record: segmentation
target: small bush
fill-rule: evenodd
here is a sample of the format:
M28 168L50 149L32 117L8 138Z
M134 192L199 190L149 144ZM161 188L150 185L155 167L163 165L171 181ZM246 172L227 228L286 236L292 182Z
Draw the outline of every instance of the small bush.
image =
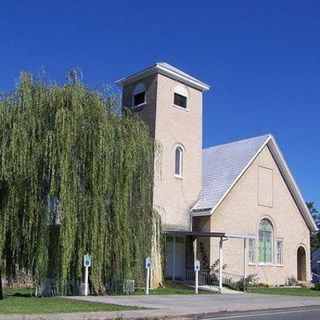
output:
M294 276L289 276L291 277L287 277L287 279L285 285L290 286L295 286L299 285L299 283Z
M220 262L218 258L212 265L210 268L210 273L217 274L215 275L219 274L219 264ZM222 265L222 270L226 270L227 268L227 264L223 264L225 265Z
M320 290L320 283L319 282L314 284L314 289L316 290Z
M248 288L257 286L257 282L258 278L256 278L256 274L251 274L244 278L243 277L238 281L233 281L230 279L229 278L228 283L225 284L232 289L240 291L246 291Z
M258 282L257 287L266 288L270 287L269 286L269 284L265 283L259 283Z

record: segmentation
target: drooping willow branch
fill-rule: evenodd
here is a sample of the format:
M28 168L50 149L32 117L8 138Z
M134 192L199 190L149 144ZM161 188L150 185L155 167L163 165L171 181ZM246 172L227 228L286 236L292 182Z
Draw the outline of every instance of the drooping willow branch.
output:
M17 269L28 270L36 282L45 277L57 277L61 283L73 279L80 280L82 273L82 256L89 251L93 257L91 278L94 289L97 293L100 286L114 278L126 278L135 279L138 283L143 281L143 260L151 251L155 215L152 210L153 164L153 144L143 123L128 112L120 116L117 99L112 95L106 96L100 92L92 90L79 81L73 81L60 86L35 79L29 74L22 74L16 88L0 100L0 264L2 254L7 276L12 277Z

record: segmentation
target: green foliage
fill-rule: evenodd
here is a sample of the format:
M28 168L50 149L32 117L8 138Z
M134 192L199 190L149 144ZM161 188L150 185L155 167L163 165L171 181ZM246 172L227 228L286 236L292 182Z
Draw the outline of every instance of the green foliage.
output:
M220 260L218 258L217 261L216 259L210 268L210 272L214 274L218 275L219 273ZM223 264L225 265L222 265L222 270L226 270L227 268L227 264Z
M7 297L1 302L0 315L21 314L20 319L29 319L32 317L25 316L29 314L39 314L38 317L32 316L33 319L42 320L48 319L48 317L40 316L40 314L63 313L92 312L102 312L134 310L140 309L138 307L134 307L92 302L63 298L53 297L47 298L29 297L16 295Z
M247 291L248 289L252 287L256 287L258 279L257 280L256 274L249 274L246 278L243 277L239 280L238 281L234 281L231 279L228 280L226 284L229 287L235 290L243 291Z
M144 124L128 111L120 116L118 100L114 95L92 90L81 83L79 70L69 73L69 82L60 86L34 78L29 74L22 74L15 90L0 100L0 248L8 277L13 277L17 269L28 270L37 284L44 277L58 277L61 289L68 280L80 281L82 276L82 257L87 252L91 253L93 260L90 277L94 291L99 292L101 286L114 278L133 279L142 284L144 271L143 260L151 251L151 240L155 215L152 211L153 163L153 143Z
M271 286L267 283L259 282L258 284L257 282L257 287L262 288L268 288Z
M320 224L320 216L319 212L314 203L315 202L306 202L306 204L314 220L319 227ZM319 248L320 246L320 233L319 231L317 232L311 233L310 239L311 251L313 251Z
M296 278L297 277L292 276L288 276L285 283L286 286L298 286L299 284L299 283Z
M257 275L255 274L249 274L247 277L243 278L238 282L239 288L241 291L245 291L249 289L247 288L253 287L257 285L257 280L258 282Z
M318 210L315 206L314 202L306 202L306 204L312 216L317 224L320 222L320 215Z
M259 288L255 287L251 287L248 291L252 293L271 294L279 295L296 296L303 296L320 297L320 291L309 288L289 288L277 287L263 288L259 287Z
M211 270L210 269L210 264L209 259L204 242L201 241L200 244L199 249L201 258L202 266L202 270L207 271Z
M320 291L320 283L319 282L317 283L314 284L314 289Z

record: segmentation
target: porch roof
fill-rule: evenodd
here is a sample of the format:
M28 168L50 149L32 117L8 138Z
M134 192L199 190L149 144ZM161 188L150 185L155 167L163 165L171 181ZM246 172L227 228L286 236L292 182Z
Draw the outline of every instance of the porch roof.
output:
M251 235L245 235L228 233L218 232L213 232L193 231L189 231L169 230L164 230L163 233L173 236L186 236L203 237L207 237L224 238L231 239L229 238L248 239L255 239L258 237Z

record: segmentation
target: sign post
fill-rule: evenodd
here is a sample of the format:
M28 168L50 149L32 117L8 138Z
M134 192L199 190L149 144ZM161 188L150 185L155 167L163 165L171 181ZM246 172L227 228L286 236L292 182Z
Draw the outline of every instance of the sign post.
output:
M197 258L194 265L195 277L195 293L198 294L198 274L200 270L200 262Z
M145 261L145 267L147 271L146 280L146 288L145 290L147 296L149 293L150 274L150 270L152 267L152 261L150 257L147 257Z
M87 296L88 296L88 283L89 271L89 267L91 267L91 256L87 253L84 257L83 263L85 270L85 282L84 295Z

